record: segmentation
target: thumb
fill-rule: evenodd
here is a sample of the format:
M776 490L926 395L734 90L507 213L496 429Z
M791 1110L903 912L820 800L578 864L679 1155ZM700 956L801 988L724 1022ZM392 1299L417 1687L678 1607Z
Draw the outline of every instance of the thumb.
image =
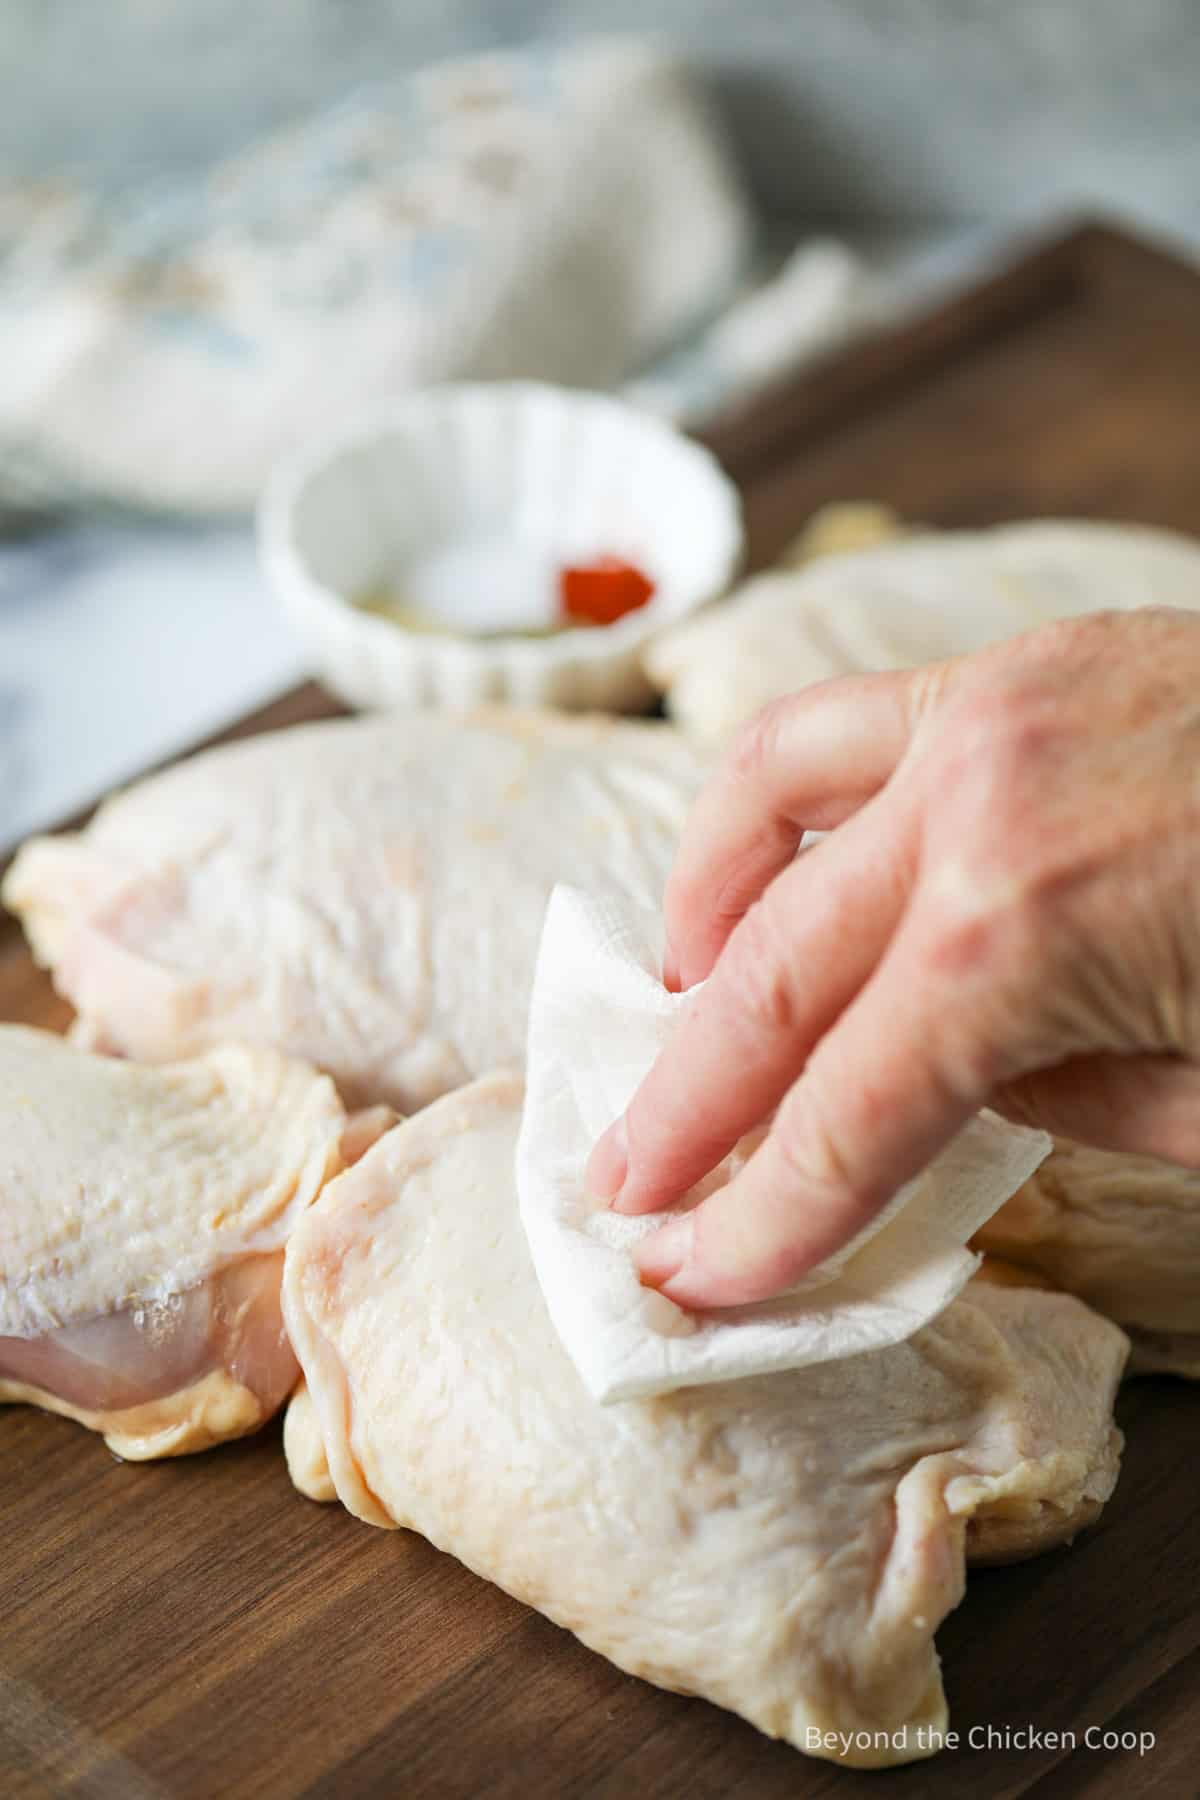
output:
M1119 1055L1106 1053L1072 1058L1059 1065L1023 1076L999 1087L989 1099L993 1109L1016 1122L1034 1126L1097 1148L1152 1156L1187 1167L1200 1169L1200 1067L1186 1059L1165 1055Z

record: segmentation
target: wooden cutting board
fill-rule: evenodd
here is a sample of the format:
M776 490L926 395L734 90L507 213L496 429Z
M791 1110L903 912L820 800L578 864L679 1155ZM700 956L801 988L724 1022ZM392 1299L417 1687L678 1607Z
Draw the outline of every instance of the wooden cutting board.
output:
M1184 1796L1200 1792L1200 1554L1195 1526L1200 1394L1180 1383L1141 1381L1124 1391L1119 1415L1129 1438L1120 1489L1099 1526L1072 1548L1023 1567L982 1572L939 1636L959 1751L880 1777L809 1761L705 1703L665 1694L630 1678L408 1533L385 1534L297 1498L286 1478L276 1429L202 1457L153 1466L122 1466L77 1426L21 1408L0 1411L0 1796L67 1795L133 1800L156 1796L376 1796L409 1800L602 1796L607 1800L887 1794L891 1796ZM837 357L709 434L745 491L754 558L767 560L819 504L858 497L888 501L907 517L955 527L1038 513L1101 515L1200 531L1200 275L1156 250L1097 226L1079 229L917 323ZM61 1026L67 1017L9 925L0 928L0 1017ZM237 728L240 734L337 710L310 685ZM1148 1754L1085 1745L1088 1728L1156 1735ZM1009 1736L993 1748L966 1745L989 1727Z

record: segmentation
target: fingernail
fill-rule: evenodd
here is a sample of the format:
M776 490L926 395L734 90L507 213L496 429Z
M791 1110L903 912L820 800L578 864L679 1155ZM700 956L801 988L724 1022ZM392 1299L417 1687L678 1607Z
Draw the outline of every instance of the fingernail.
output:
M615 1121L596 1142L589 1158L585 1177L588 1191L597 1198L608 1201L615 1199L625 1182L628 1169L628 1153L625 1120L623 1115Z
M633 1257L638 1276L643 1285L661 1289L680 1272L691 1256L694 1233L694 1217L690 1212L673 1220L635 1247Z

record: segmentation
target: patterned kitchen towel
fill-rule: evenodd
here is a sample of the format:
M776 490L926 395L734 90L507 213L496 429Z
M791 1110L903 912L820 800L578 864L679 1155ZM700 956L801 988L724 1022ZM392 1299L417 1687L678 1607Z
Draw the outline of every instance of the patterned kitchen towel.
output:
M123 205L14 186L0 192L0 497L10 505L104 501L194 515L246 512L277 454L411 385L446 379L530 376L577 385L616 387L634 377L637 397L677 417L710 410L863 320L862 272L839 245L806 248L760 294L747 287L756 235L753 217L707 105L680 57L650 42L622 39L493 54L386 79L216 168L202 183L162 188Z

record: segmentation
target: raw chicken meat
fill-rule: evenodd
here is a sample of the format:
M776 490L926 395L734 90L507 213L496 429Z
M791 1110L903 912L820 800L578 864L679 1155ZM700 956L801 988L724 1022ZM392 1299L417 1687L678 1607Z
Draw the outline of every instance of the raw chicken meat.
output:
M306 1208L341 1166L345 1114L329 1078L269 1051L226 1048L190 1062L152 1070L82 1052L49 1033L3 1025L0 1029L0 1120L5 1141L0 1193L0 1401L38 1404L99 1430L116 1454L133 1460L186 1453L252 1430L277 1410L296 1380L297 1368L281 1321L280 1294L284 1241Z
M976 1236L976 1246L1043 1274L1122 1326L1132 1339L1132 1372L1167 1372L1200 1380L1200 1174L1149 1157L1105 1152L1060 1140L1045 1163Z
M832 502L818 509L777 559L776 567L797 568L824 557L864 550L916 533L920 528L907 522L889 507L873 502Z
M769 572L749 582L727 602L661 633L646 650L646 667L675 721L697 742L720 743L769 700L823 679L857 671L903 668L972 651L1050 621L1097 610L1128 610L1152 604L1200 608L1200 545L1163 531L1110 524L1044 521L1013 525L982 532L924 533L851 554L823 556L798 570Z
M296 1488L308 1498L323 1503L334 1503L338 1497L330 1469L322 1435L307 1383L302 1377L293 1391L284 1416L283 1445L290 1476Z
M335 1492L354 1514L377 1525L411 1526L630 1671L666 1687L705 1695L798 1746L868 1767L928 1755L947 1719L933 1631L962 1595L966 1545L1002 1560L1060 1542L1095 1516L1114 1486L1120 1443L1110 1409L1128 1346L1122 1332L1065 1294L978 1283L906 1344L829 1365L602 1407L589 1398L553 1331L541 1300L519 1221L511 1169L522 1093L518 1078L496 1075L447 1097L383 1139L307 1213L287 1246L284 1314L307 1380L286 1433L293 1476L307 1492ZM873 1734L834 1747L809 1735L816 1730Z
M663 725L499 713L466 722L435 715L333 722L264 736L199 756L118 796L78 835L33 841L19 854L3 887L4 900L21 915L36 953L80 1014L80 1042L153 1062L189 1055L225 1040L269 1044L331 1072L348 1104L388 1101L407 1111L493 1067L521 1061L534 960L548 891L560 879L658 905L680 828L705 767L695 752Z

